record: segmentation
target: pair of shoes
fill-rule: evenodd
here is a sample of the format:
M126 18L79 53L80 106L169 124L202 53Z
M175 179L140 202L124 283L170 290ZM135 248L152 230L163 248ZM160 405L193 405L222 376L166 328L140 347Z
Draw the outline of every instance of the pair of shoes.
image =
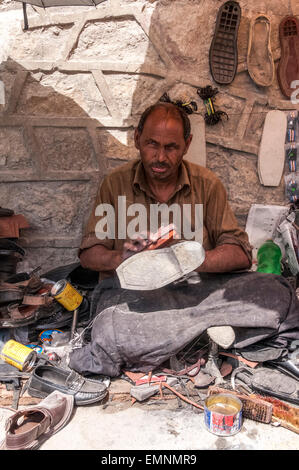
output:
M104 399L108 393L106 385L102 382L84 377L72 370L68 370L51 365L38 365L33 372L28 382L28 393L32 396L42 398L50 394L53 390L57 390L63 393L74 396L74 401L76 406L86 405L100 401Z
M185 241L173 245L167 248L139 252L122 262L116 271L118 277L122 288L136 290L151 290L160 288L177 280L194 270L204 262L205 256L205 251L200 243L193 241Z
M43 283L39 277L33 275L27 279L20 275L16 282L10 282L4 281L0 282L0 328L11 328L23 326L33 323L37 320L39 313L39 307L48 307L53 303L53 299L50 295L51 284ZM22 277L22 281L18 279Z
M259 15L252 20L250 30L247 60L249 74L256 84L265 87L270 86L273 82L275 74L275 66L270 44L271 27L269 18L265 15ZM290 98L296 87L291 85L299 78L299 22L297 18L293 16L285 16L282 20L279 26L279 34L281 50L281 56L277 70L277 76L279 85L282 93L288 98Z
M30 407L22 411L18 411L8 418L6 422L6 434L5 438L1 444L0 449L5 450L28 450L37 449L44 441L63 428L69 421L73 410L74 402L74 396L66 395L58 391L53 391L49 396L40 402L38 406Z

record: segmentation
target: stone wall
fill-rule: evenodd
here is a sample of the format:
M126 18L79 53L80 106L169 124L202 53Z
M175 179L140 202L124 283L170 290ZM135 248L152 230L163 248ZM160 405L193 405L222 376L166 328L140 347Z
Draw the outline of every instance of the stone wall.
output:
M28 5L29 30L23 31L22 3L4 0L0 4L0 78L5 84L5 105L0 106L0 206L11 208L27 217L31 229L24 230L21 242L27 249L27 257L19 268L26 270L41 265L46 269L76 261L76 253L83 227L91 209L97 186L105 174L112 168L137 156L133 141L133 130L143 109L155 101L166 91L174 98L191 97L197 101L200 114L205 112L204 105L196 93L196 88L208 85L217 86L212 80L209 69L209 48L213 36L217 12L223 1L213 0L107 0L97 7L33 8ZM271 17L272 31L271 44L276 66L280 57L278 27L282 17L290 13L299 15L299 0L239 0L242 12L238 43L239 61L236 78L230 86L220 86L216 101L216 107L228 113L230 119L212 127L206 127L207 155L207 166L218 174L227 189L231 204L241 225L244 226L251 203L286 204L283 180L278 188L263 187L259 182L257 170L257 156L266 112L272 109L288 110L296 107L281 94L277 81L268 89L259 89L251 79L247 71L246 59L250 18L256 13L266 13Z

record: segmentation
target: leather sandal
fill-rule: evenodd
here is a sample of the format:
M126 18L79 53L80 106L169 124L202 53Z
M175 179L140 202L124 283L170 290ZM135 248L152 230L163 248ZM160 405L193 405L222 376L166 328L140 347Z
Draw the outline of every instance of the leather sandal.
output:
M6 424L6 435L4 440L0 446L1 450L26 450L37 449L44 441L63 428L70 420L74 404L74 400L73 396L64 394L58 391L54 391L49 396L40 402L38 406L30 407L22 411L18 411L7 419Z
M247 58L248 72L253 81L258 85L264 87L268 87L273 83L275 72L274 60L272 54L270 41L271 37L271 26L270 19L265 15L259 15L252 19L250 27Z
M230 84L233 80L237 71L238 59L237 38L239 26L241 18L241 9L238 3L234 1L228 1L220 7L217 17L215 30L209 53L210 68L213 79L216 83L225 85Z
M16 328L21 326L25 326L35 322L37 319L38 306L23 306L19 304L11 304L6 307L0 310L0 328Z
M292 82L299 79L299 22L297 18L293 16L286 16L281 22L279 28L279 33L281 48L281 58L278 65L277 74L279 85L282 92L286 97L290 98L295 89L291 87Z

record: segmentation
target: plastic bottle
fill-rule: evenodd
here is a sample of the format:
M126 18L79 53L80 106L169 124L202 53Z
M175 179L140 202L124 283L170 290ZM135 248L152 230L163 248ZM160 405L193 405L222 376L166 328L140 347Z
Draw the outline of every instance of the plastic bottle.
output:
M257 260L258 266L257 271L264 273L271 273L281 275L281 261L282 255L280 247L276 244L271 239L263 243L258 250L257 255Z

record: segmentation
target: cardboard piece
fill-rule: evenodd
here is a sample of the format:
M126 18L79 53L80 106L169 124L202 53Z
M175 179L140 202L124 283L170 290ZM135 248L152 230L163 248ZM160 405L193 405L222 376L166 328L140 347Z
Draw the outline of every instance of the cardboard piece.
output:
M265 186L279 186L283 174L285 159L285 150L284 146L285 142L287 126L287 116L283 111L273 110L268 112L266 116L258 158L258 173L261 184Z
M201 115L197 114L193 114L189 116L191 124L191 132L193 136L192 141L189 148L187 153L184 158L186 160L192 163L198 164L206 168L206 146L205 127L205 123L204 119Z

